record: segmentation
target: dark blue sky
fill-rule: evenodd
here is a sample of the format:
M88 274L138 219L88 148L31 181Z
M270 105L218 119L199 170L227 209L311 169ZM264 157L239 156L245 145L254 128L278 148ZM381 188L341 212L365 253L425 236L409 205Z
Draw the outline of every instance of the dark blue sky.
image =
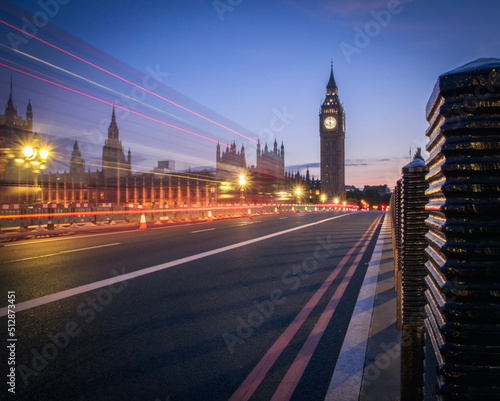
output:
M36 36L68 48L141 85L154 70L161 81L154 91L255 140L285 142L286 165L312 165L319 162L318 111L324 96L332 58L340 97L346 111L346 183L354 185L394 183L408 158L409 148L426 145L425 107L438 75L481 57L500 57L499 22L500 5L499 1L429 0L399 1L395 0L313 1L289 0L264 1L234 0L132 1L63 0L51 9L50 23L63 30L50 35L44 26ZM23 113L27 99L31 96L39 131L55 132L58 137L82 138L85 159L98 161L111 111L110 106L43 84L26 82L13 99ZM215 164L215 143L125 113L118 122L124 147L131 147L135 168L151 169L158 159L175 159L178 167ZM148 94L143 101L162 112L138 104L134 110L227 143L235 140L238 147L245 143L248 164L255 163L255 143L191 115ZM44 49L44 45L31 40L23 50L122 93L131 94L133 88L63 55ZM30 60L31 68L113 103L117 94ZM7 102L9 69L0 66L0 101ZM43 2L11 1L32 13L43 12ZM4 59L22 58L3 49L1 54ZM2 43L9 45L6 29L1 29ZM96 53L82 42L86 42L103 52ZM58 120L57 115L62 109L65 117ZM78 38L69 40L64 31Z

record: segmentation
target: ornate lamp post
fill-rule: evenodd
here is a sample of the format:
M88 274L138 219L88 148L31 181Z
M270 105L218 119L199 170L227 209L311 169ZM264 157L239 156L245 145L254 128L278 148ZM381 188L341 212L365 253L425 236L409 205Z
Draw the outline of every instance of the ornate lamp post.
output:
M49 156L49 152L46 148L44 143L40 145L40 139L36 132L33 136L31 144L22 148L20 152L20 156L15 160L19 163L24 163L24 167L27 169L31 169L34 177L34 184L35 192L34 203L37 203L41 201L40 194L40 190L38 186L38 175L41 169L45 169L47 160Z
M300 187L297 187L296 189L297 201L298 205L300 203L301 193L302 191Z
M246 183L246 179L244 174L240 174L239 179L239 183L241 191L241 204L245 203L244 202L244 190Z

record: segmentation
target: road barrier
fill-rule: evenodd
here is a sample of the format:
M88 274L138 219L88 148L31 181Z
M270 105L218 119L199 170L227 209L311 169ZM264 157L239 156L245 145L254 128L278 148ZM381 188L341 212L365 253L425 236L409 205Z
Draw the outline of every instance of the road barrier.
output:
M429 198L424 194L428 186L424 178L428 171L422 156L419 147L413 161L402 168L401 197L401 278L401 327L402 331L401 358L401 399L409 401L422 401L423 381L424 342L425 294L425 278L427 274L425 267L426 258L425 253L426 244L425 235L427 231L425 221L428 215L425 208Z
M398 330L401 330L401 269L402 265L401 258L402 234L402 225L401 221L402 213L402 205L401 201L402 191L402 181L400 178L397 182L392 195L390 207L392 218L392 236L393 248L394 270L395 287L397 299L396 324Z
M500 60L492 63L479 63L463 70L440 76L433 94L428 103L427 116L430 126L428 130L429 174L428 235L428 242L427 315L426 324L430 359L427 380L431 389L437 384L438 395L446 399L466 397L471 400L500 399L500 272L499 268L500 250ZM437 366L437 382L435 373L433 365Z
M13 228L35 226L45 226L49 229L53 229L58 225L72 225L85 223L101 225L121 221L140 223L141 215L144 214L147 223L166 223L192 221L223 218L251 216L257 214L289 213L293 210L303 212L307 210L307 206L302 204L288 205L265 204L259 205L216 205L208 207L190 207L186 206L174 207L165 204L157 205L144 205L127 203L118 205L111 203L99 203L95 205L91 203L71 203L65 207L61 204L49 204L31 206L21 205L0 205L0 228Z
M404 332L407 324L418 324L424 319L424 346L418 337L409 337L418 349L419 359L405 360L405 338L402 349L402 370L414 370L419 376L422 363L419 358L424 351L424 368L423 391L420 396L421 382L402 383L401 401L413 399L412 391L425 401L470 400L482 401L500 399L500 272L499 265L500 255L500 59L481 59L439 77L426 111L429 127L426 133L429 139L426 182L425 199L421 194L424 187L420 182L411 189L419 189L414 201L405 205L405 178L411 173L425 174L422 162L403 171L402 188L397 184L392 198L393 243L396 265L401 253L402 291L402 327ZM425 240L425 273L410 260L406 256L405 232L420 255ZM416 273L407 279L415 284L405 298L406 273L412 271ZM415 311L415 321L406 322L406 308ZM421 315L422 292L425 288L424 315ZM425 274L425 287L421 287L421 280ZM406 218L405 213L412 213L412 220ZM424 228L420 225L427 212ZM426 201L425 211L421 206ZM411 171L415 166L418 171Z

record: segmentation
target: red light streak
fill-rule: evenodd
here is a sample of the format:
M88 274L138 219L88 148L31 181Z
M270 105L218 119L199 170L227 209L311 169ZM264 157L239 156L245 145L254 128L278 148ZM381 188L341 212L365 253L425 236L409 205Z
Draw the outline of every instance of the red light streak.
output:
M354 204L350 203L345 205L338 203L337 204L333 203L316 203L315 206L320 207L327 207L331 208L332 207L340 209L344 208L349 209L357 209L357 204Z
M142 117L176 129L196 136L219 144L219 141L215 140L185 129L169 124L165 122L129 109L120 106L99 98L65 86L38 76L29 73L13 67L0 63L0 66L2 66L15 71L31 77L59 87L64 89L81 95L89 98L115 107ZM230 145L224 145L228 147Z
M118 75L103 68L69 52L35 36L0 19L0 23L1 23L24 34L72 57L114 77L123 81L157 97L201 118L229 131L234 133L255 143L259 143L259 142L236 131L189 109L174 102L145 88L126 79Z
M115 215L137 214L160 213L186 212L209 211L235 209L247 209L249 206L232 206L228 207L211 207L189 208L178 208L156 209L121 210L93 211L66 212L58 213L50 213L20 214L0 215L0 219L13 219L36 218L53 218L57 217L80 216ZM261 209L264 207L260 205L253 205L250 209Z

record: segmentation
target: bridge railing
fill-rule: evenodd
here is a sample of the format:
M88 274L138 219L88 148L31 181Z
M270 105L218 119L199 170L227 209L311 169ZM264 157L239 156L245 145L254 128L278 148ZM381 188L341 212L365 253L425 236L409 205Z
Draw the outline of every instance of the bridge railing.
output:
M405 204L405 180L409 165L403 168L402 188L396 187L393 197L393 243L396 265L401 254L401 316L403 330L401 400L451 400L460 399L475 400L500 399L500 243L500 60L485 59L477 61L439 77L427 107L428 130L427 161L420 164L428 170L425 176L425 185L419 185L415 201ZM424 255L424 270L419 266L415 277L415 260L405 257L409 246ZM424 334L424 342L419 336L405 335L407 310L415 314L409 323ZM420 376L423 368L423 380L418 380L407 371L412 370Z

